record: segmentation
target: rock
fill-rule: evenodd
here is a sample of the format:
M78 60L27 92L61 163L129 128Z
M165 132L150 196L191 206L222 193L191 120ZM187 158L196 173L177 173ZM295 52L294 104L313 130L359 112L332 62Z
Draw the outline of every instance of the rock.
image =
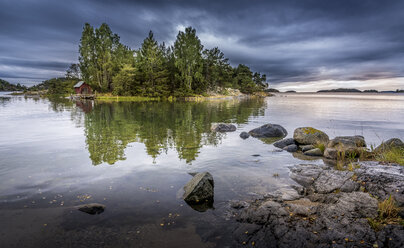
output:
M317 148L315 148L304 152L304 155L311 156L321 156L323 155L323 151L322 153L321 149Z
M293 144L291 145L289 145L283 148L285 150L289 152L296 152L298 149L297 145Z
M303 145L299 146L302 151L303 152L304 152L317 148L315 146L311 145Z
M245 201L241 201L235 200L230 202L230 206L235 209L239 209L246 208L250 206L250 204Z
M214 183L212 175L208 172L202 172L204 173L199 173L194 176L184 187L184 191L183 198L187 203L197 204L199 203L201 204L207 201L212 201L213 203L214 191Z
M337 159L338 155L338 151L336 149L332 148L326 148L324 152L324 157L331 159Z
M364 182L363 187L373 195L377 196L381 200L387 199L390 195L396 200L397 206L401 208L400 216L404 217L404 167L399 165L383 165L376 162L360 162L360 168L356 169L355 172L358 181Z
M85 204L77 206L76 207L78 210L92 215L99 214L101 214L105 209L105 205L96 203L88 203L90 204Z
M240 132L240 136L242 139L246 139L250 137L250 135L246 132L242 132L241 134Z
M219 123L217 124L213 124L211 128L212 131L219 132L231 132L236 131L236 126L232 124Z
M328 143L329 139L328 135L321 131L311 127L301 127L296 129L295 129L293 138L298 144L307 145L316 145L321 144L325 145Z
M363 136L362 136L356 135L358 136L340 136L336 137L329 142L325 151L324 156L331 159L337 159L339 155L340 156L351 157L357 157L364 153L366 150L366 143Z
M386 151L388 151L395 148L404 149L404 142L397 138L393 138L384 142L375 149L375 152L378 153Z
M290 168L291 172L290 178L303 186L311 192L325 194L333 192L337 190L344 192L351 192L359 189L359 184L351 179L355 173L348 171L341 171L326 169L317 165L296 165Z
M262 126L249 131L249 134L254 137L259 138L282 138L286 136L287 136L288 133L287 133L286 129L279 125L275 124L266 124Z
M293 138L288 138L286 139L285 139L278 141L273 144L275 147L283 149L285 147L290 145L295 144L295 142Z
M336 190L340 190L351 191L355 190L359 188L359 184L352 182L353 186L348 187L344 187L345 183L349 180L351 179L354 174L353 172L347 171L325 170L324 170L315 181L313 185L314 187L315 192L322 193L330 193Z

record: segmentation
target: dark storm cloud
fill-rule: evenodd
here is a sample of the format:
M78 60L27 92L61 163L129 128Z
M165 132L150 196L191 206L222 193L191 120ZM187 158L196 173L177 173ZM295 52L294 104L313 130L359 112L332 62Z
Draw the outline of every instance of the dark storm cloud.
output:
M26 0L18 1L3 0L0 4L0 76L13 82L36 83L47 78L63 75L69 63L77 62L79 41L83 24L88 22L97 27L103 22L107 22L113 30L120 35L122 42L133 48L138 48L150 29L154 31L156 38L169 44L174 41L178 30L190 25L196 28L199 36L206 48L218 46L235 66L239 63L248 64L252 69L266 74L274 87L282 86L284 82L303 82L327 80L364 80L400 77L404 76L404 10L404 1L342 1L311 1L307 0L283 1L192 1L188 0L178 1L89 0L53 1L49 0L35 1Z

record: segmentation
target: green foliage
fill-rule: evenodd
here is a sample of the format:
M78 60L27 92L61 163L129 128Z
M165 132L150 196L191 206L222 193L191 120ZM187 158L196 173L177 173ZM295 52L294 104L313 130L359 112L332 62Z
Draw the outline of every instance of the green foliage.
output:
M394 148L390 149L385 149L376 155L375 158L379 161L385 162L396 163L404 166L404 149L402 148Z
M403 221L399 215L398 214L400 210L394 198L391 195L383 201L378 202L378 214L377 218L368 218L368 222L371 227L376 231L380 231L384 225L391 224L401 224L402 226Z
M138 89L137 81L135 79L135 69L133 66L129 65L124 65L124 66L113 79L113 92L111 92L115 95L126 96L137 95L136 89Z
M232 87L232 82L233 68L229 64L228 59L224 55L219 49L220 48L215 47L215 48L208 50L203 51L204 62L203 69L203 74L206 86L210 90L217 91L218 88L223 88Z
M90 24L86 23L83 29L82 36L79 48L80 57L79 55L80 68L84 81L86 82L95 89L100 92L112 92L112 85L113 77L122 69L125 64L130 64L133 59L133 52L127 47L120 43L120 37L112 32L108 25L104 23L97 29L94 29Z
M50 95L64 95L73 94L74 92L74 86L78 81L78 79L60 78L52 78L32 87L28 88L28 90L33 91L42 91L47 90L47 94Z
M178 71L176 76L180 85L179 85L176 93L180 95L192 95L192 93L201 93L206 90L206 86L203 80L202 71L203 67L203 63L202 54L203 47L199 39L196 35L196 30L191 27L185 28L185 32L180 31L174 44L174 48L173 50L175 61L174 63Z
M152 97L165 96L169 95L169 83L168 85L169 76L168 71L165 66L164 48L159 46L156 40L154 39L152 30L150 31L148 37L144 41L141 48L137 53L136 60L136 78L139 83L139 92L135 93L135 95L150 96Z
M239 89L241 92L245 93L250 94L258 90L257 86L253 80L253 74L249 67L245 65L239 64L237 68L235 70L233 77L234 77L233 81L234 81L233 85L234 87Z
M143 42L140 49L135 52L135 57L133 51L120 43L119 35L113 33L107 24L102 24L98 29L94 29L90 24L86 23L83 30L79 48L80 55L79 60L81 76L83 80L99 92L117 95L132 96L157 97L206 95L210 92L225 92L225 88L235 88L244 93L251 94L257 91L263 91L267 87L266 76L259 73L253 73L248 66L240 65L236 68L231 67L228 60L221 51L217 48L203 50L203 45L196 34L196 30L191 27L179 32L173 46L167 48L164 43L160 45L154 38L152 30ZM69 78L80 75L80 73L74 73L76 68L71 68L67 74Z
M27 89L27 87L19 84L20 83L16 84L18 85L12 84L4 80L0 79L0 91L23 91Z
M79 64L71 64L67 70L66 71L65 77L68 79L81 79L81 75L80 66Z
M325 150L325 145L323 144L317 144L313 146L315 146L315 147L320 149L323 154Z

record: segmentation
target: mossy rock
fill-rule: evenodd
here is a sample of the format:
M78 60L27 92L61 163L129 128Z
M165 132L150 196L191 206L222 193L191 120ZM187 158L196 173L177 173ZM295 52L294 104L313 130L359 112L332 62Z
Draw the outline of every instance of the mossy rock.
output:
M299 127L301 128L297 128L294 132L294 136L293 137L298 144L303 145L318 145L322 144L326 146L329 141L329 139L328 135L321 131L312 127Z

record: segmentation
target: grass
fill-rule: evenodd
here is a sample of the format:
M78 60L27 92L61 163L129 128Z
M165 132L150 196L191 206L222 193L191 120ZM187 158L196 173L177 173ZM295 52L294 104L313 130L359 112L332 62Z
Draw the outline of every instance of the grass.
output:
M396 163L400 165L404 166L404 149L402 148L391 148L393 149L389 149L376 154L375 157L377 161L383 162Z
M97 95L96 100L109 101L157 101L161 99L157 97L149 97L131 96L121 96L103 95L101 96Z
M323 144L318 144L313 147L318 148L320 149L323 154L325 150L325 145Z
M111 94L97 94L96 99L96 100L109 101L158 101L162 100L169 101L174 101L178 100L185 101L199 102L209 100L218 100L225 99L230 97L232 96L221 95L209 96L199 95L184 97L172 97L174 96L166 97L153 97L131 96L115 96Z
M400 216L398 214L400 210L401 209L397 206L396 202L392 196L390 195L388 198L383 201L379 202L378 207L378 216L375 218L368 218L368 222L369 224L374 230L379 231L383 228L382 227L388 224L397 224L404 225L404 223Z

